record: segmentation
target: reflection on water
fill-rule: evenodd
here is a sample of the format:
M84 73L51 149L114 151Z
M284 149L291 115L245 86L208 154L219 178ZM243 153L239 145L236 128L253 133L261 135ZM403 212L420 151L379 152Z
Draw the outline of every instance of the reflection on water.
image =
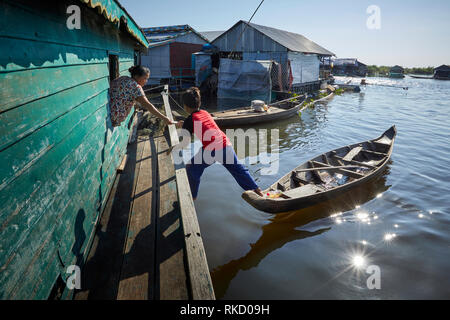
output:
M343 194L332 200L324 202L315 206L296 211L279 214L269 220L272 222L262 227L263 232L260 238L254 243L250 245L251 249L246 255L238 259L233 260L212 270L211 274L217 299L223 298L231 281L237 274L241 270L248 270L257 266L266 256L290 242L316 236L328 231L332 227L320 228L312 232L298 229L314 221L331 216L336 215L336 212L343 212L355 209L358 205L374 199L377 195L389 189L386 183L386 176L389 172L389 168L382 177L367 183Z

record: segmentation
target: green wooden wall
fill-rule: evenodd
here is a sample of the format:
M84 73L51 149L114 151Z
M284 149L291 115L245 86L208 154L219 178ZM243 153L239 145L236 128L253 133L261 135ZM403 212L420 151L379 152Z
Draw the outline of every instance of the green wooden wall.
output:
M59 275L65 275L65 267L74 264L82 265L100 214L105 203L126 148L129 135L128 120L119 128L113 128L110 123L108 97L109 79L108 54L118 54L121 75L128 75L127 69L134 64L134 51L138 42L92 10L80 3L82 23L81 30L69 30L66 26L66 7L74 3L67 1L14 1L0 0L0 192L0 299L46 299Z

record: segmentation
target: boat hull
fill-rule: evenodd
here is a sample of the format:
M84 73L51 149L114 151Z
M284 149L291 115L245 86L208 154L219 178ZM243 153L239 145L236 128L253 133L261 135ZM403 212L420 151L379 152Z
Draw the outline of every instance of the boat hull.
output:
M392 152L396 134L396 130L393 126L381 136L379 138L355 144L334 150L321 155L311 160L312 161L316 161L322 159L324 155L329 156L334 153L341 153L345 149L351 149L356 148L362 144L379 140L390 131L392 135L391 143L385 157L382 160L375 168L377 168L369 174L363 177L330 190L325 191L304 197L288 199L275 199L259 197L256 193L249 191L243 193L242 198L255 208L262 211L275 214L290 211L302 209L336 197L344 192L368 182L380 176L385 171L386 167L389 162ZM263 191L264 194L276 190L281 181L288 181L293 171L304 169L308 167L308 161L295 169L280 179L269 188Z
M265 123L274 121L283 120L291 117L298 113L302 109L305 98L306 97L302 97L302 101L300 103L288 102L285 103L289 106L278 112L265 112L261 113L251 112L253 109L250 107L239 108L225 111L221 112L216 112L212 114L214 120L219 127L224 128L229 128L245 126L249 126L260 123ZM246 114L238 114L240 113L248 113ZM275 109L280 109L280 106Z

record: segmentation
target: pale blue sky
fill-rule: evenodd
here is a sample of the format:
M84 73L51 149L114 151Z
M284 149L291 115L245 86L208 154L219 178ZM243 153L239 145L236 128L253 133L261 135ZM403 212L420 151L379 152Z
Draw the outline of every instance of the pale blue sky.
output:
M311 1L297 0L266 0L251 22L293 32L300 33L341 57L357 58L366 64L389 65L399 64L407 67L418 66L437 66L443 64L450 64L450 0L370 0ZM224 1L208 0L172 1L120 0L122 4L141 27L146 27L188 24L198 31L209 31L226 30L239 20L248 20L261 0L228 0ZM381 11L381 30L369 30L365 24L369 16L365 10L371 5L377 5Z

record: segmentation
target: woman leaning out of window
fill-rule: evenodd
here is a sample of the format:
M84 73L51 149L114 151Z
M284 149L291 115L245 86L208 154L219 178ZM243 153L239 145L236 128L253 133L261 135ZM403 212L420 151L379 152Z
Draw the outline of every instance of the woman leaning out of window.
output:
M132 108L137 101L141 106L149 111L149 112L163 120L167 124L176 124L172 121L170 119L160 112L150 103L146 97L142 87L146 84L150 75L150 71L148 68L141 66L135 66L128 69L132 77L123 76L116 79L111 82L110 96L111 122L114 127L120 126L123 121L127 118Z

